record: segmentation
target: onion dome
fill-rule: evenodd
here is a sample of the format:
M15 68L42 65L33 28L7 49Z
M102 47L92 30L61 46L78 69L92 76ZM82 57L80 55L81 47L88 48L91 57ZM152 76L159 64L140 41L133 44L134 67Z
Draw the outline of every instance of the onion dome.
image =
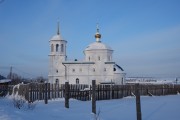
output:
M102 42L100 41L101 35L99 32L99 28L97 24L97 31L95 35L96 41L97 42Z
M99 32L99 28L97 24L97 31L95 35L96 40L97 41L92 43L86 47L85 51L98 50L107 50L114 51L111 49L112 48L106 45L100 41L101 35Z

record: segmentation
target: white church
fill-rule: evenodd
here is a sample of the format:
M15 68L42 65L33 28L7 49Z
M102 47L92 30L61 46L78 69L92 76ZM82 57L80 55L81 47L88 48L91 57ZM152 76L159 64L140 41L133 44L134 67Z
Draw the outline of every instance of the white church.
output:
M83 52L84 54L84 60L80 61L74 60L76 61L68 61L67 58L66 49L67 45L67 41L63 39L59 31L59 24L58 22L58 27L57 34L52 37L49 42L50 44L49 65L48 83L56 83L63 84L67 81L71 84L89 84L89 86L92 82L92 80L96 80L96 84L125 84L125 76L126 74L122 68L114 62L112 58L113 50L108 46L101 42L101 34L99 33L99 29L97 26L97 30L95 34L95 42L92 43L87 46Z

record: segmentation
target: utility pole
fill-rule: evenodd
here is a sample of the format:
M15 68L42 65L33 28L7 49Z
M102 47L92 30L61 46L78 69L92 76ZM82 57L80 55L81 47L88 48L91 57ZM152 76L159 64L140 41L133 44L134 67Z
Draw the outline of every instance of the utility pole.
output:
M9 79L12 79L12 65L10 68Z
M176 85L178 82L178 78L176 76Z

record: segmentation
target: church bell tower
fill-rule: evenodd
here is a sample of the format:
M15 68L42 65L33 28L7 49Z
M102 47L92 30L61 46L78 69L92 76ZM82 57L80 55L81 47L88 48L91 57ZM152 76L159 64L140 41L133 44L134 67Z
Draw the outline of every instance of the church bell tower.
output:
M48 81L50 83L62 83L60 82L64 79L63 77L65 73L64 72L64 67L62 63L62 62L66 61L67 58L66 53L66 47L67 41L63 39L60 33L59 27L59 23L58 21L57 28L57 34L53 36L49 42L50 43L50 47L49 62L49 71L48 78L49 76Z

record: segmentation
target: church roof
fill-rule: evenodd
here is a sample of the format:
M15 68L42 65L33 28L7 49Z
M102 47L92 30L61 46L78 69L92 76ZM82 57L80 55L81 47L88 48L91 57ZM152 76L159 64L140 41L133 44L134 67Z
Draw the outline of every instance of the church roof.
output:
M103 43L99 42L96 42L92 43L88 46L87 46L85 50L87 51L92 50L112 50L111 47L108 46Z
M60 34L56 34L58 35L54 35L51 39L52 40L63 40L63 39Z
M115 63L114 69L114 73L118 74L121 73L125 73L123 69L123 68L116 64Z
M62 62L62 64L96 64L93 62L89 62L77 61L64 61L66 62Z

